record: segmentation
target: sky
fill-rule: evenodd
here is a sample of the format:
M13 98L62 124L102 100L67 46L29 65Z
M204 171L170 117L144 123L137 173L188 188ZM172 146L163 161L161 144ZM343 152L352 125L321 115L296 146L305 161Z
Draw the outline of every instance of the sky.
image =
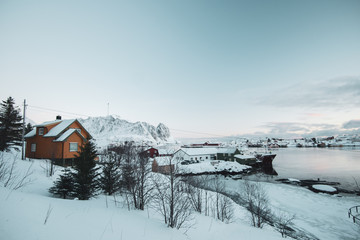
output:
M57 114L67 118L85 118L89 116L105 116L109 113L130 121L145 121L155 125L161 122L168 126L174 138L236 136L258 136L291 137L317 134L325 135L360 132L360 1L343 0L293 1L284 0L224 1L203 0L161 1L36 1L10 1L0 0L0 96L2 101L11 95L20 107L25 99L28 105L26 113L27 117L37 123L53 120Z

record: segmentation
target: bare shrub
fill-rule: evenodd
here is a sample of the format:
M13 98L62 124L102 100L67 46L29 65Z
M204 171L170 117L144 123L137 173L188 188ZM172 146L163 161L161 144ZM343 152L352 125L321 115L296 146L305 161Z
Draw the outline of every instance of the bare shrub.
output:
M144 210L146 205L151 197L153 186L150 176L151 172L151 167L148 156L141 153L143 152L143 148L135 146L136 145L130 143L123 146L121 150L118 151L121 157L121 192L127 195L126 198L129 205L131 205L136 209Z
M52 208L50 203L49 206L45 216L44 224L45 226L50 216L53 209L53 206Z
M40 166L44 171L47 177L50 177L54 175L56 169L56 165L54 164L54 160L51 160L48 159L44 160Z
M283 212L281 212L275 216L275 229L279 232L280 232L283 238L287 238L285 237L288 236L290 232L295 231L289 227L292 225L292 221L295 219L295 215L293 215Z
M16 169L16 164L17 156L14 156L11 162L6 161L3 154L1 154L0 157L0 181L3 185L5 187L10 188L14 190L21 188L31 183L32 181L31 176L33 172L32 169L32 164L30 164L26 171L26 172L23 173Z
M158 174L154 174L153 180L154 192L152 204L153 208L159 212L164 218L165 224L172 228L190 227L189 225L192 219L192 207L190 202L186 191L188 187L186 183L176 174L178 167L172 168L167 175ZM172 159L173 158L169 157L169 165L173 164L172 163Z
M242 191L240 195L244 200L251 215L251 222L254 227L262 228L269 219L271 215L271 211L269 207L269 200L266 192L264 188L258 183L251 183L248 181L244 181Z
M218 180L218 178L216 178L211 181L211 187L214 191L214 197L209 199L212 201L211 208L212 206L211 213L212 211L214 217L219 220L223 222L228 223L233 219L233 204L231 200L226 196L224 195L225 191L225 187L224 183Z

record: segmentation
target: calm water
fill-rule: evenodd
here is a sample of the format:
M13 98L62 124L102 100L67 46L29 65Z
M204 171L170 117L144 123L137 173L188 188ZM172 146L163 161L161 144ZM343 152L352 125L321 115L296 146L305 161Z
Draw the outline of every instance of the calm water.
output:
M273 162L273 166L279 175L279 178L286 178L290 177L300 179L315 179L319 178L323 180L340 182L344 188L355 189L354 177L360 185L360 149L334 148L282 148L284 149L272 150L272 152L277 154L277 155Z

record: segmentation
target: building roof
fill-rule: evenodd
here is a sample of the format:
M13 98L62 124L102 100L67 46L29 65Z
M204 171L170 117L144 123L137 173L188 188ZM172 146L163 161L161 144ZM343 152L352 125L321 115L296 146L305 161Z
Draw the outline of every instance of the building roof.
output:
M55 138L54 142L62 142L64 141L75 132L76 133L85 140L86 140L82 134L77 131L77 129L69 129L66 131L56 139Z
M53 121L48 121L41 124L36 125L33 127L44 127L49 125L53 125L53 124L61 122L63 120L55 120Z
M218 153L217 148L182 148L179 150L181 150L186 153L186 154L190 156L197 155L214 155Z
M26 138L34 137L36 134L36 128L33 129L24 136Z
M218 148L204 147L202 148L181 148L186 154L190 156L199 155L215 155L218 153L228 153L232 154L235 153L236 149L237 148Z
M48 133L43 136L45 137L56 137L60 134L69 126L75 121L77 120L75 119L71 119L69 120L62 120L58 125L51 129Z
M236 149L237 148L218 148L218 153L226 153L231 154L235 153Z

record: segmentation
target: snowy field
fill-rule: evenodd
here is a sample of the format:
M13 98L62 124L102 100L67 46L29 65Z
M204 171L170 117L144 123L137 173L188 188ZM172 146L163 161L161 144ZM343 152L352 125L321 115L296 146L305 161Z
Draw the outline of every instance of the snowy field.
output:
M53 240L74 239L119 240L154 239L158 240L179 239L212 239L216 240L223 239L281 239L281 235L270 227L263 229L258 229L250 226L246 210L238 205L234 207L235 218L232 223L226 224L213 218L195 213L191 228L177 230L166 227L161 216L151 208L144 211L128 210L125 204L114 204L113 198L102 195L88 201L66 200L52 197L47 191L57 176L47 177L45 171L47 166L43 160L27 161L17 160L16 161L16 172L20 177L31 166L32 175L30 177L31 183L18 190L13 190L9 187L5 188L2 182L0 188L0 240L11 240ZM13 155L4 153L2 157L9 162L13 159ZM57 173L61 172L59 167Z
M266 191L270 200L272 211L277 212L284 212L295 215L294 223L295 227L305 231L320 239L328 240L345 239L360 239L360 225L353 224L352 220L348 218L348 209L353 206L360 205L360 196L351 196L331 195L323 193L315 193L305 188L297 186L293 186L279 183L273 183L259 182ZM218 176L225 184L228 193L237 192L241 187L243 180L235 180ZM320 188L326 188L324 186Z
M112 197L101 195L88 201L66 200L52 197L47 191L57 176L47 177L45 171L47 166L43 160L27 161L18 160L16 162L16 173L21 177L31 166L31 183L17 190L13 190L9 187L0 186L0 240L15 240L50 239L54 240L73 239L123 239L158 239L197 239L281 239L281 235L268 225L263 229L258 229L250 226L249 215L245 209L237 205L234 208L234 219L229 225L207 216L195 214L191 227L179 230L168 228L163 222L162 216L150 208L144 211L128 210L125 204L115 204ZM297 228L309 233L319 239L360 239L360 227L352 223L347 214L348 209L355 205L360 205L360 196L343 196L314 193L304 188L282 184L266 183L261 183L266 190L270 200L272 210L295 214L294 224ZM242 180L235 180L218 176L225 183L228 192L239 191ZM2 158L10 162L14 158L13 154L4 153ZM60 166L57 170L57 175L60 171Z

